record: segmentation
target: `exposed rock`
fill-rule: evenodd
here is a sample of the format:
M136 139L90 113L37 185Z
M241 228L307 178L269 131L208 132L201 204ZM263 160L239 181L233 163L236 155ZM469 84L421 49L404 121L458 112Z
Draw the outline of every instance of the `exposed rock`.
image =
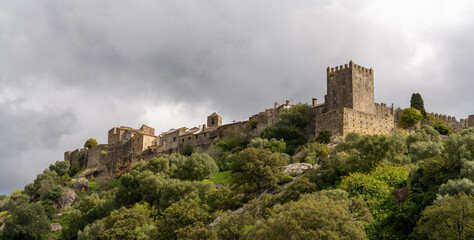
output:
M84 170L84 171L77 176L78 178L93 179L102 176L108 176L107 169L104 165L100 165L99 167L96 167Z
M57 223L51 223L51 232L54 232L61 231L63 227L62 226L61 224Z
M86 178L82 178L82 177L75 180L74 178L72 181L72 186L73 188L78 190L82 192L88 192L89 188L89 182Z
M61 208L64 209L67 207L71 206L72 204L78 196L74 190L69 188L66 188L64 191L62 198L59 204L60 204Z
M288 175L298 175L302 174L304 170L313 168L314 167L310 164L306 163L294 163L296 164L291 164L287 165L284 171L285 174Z

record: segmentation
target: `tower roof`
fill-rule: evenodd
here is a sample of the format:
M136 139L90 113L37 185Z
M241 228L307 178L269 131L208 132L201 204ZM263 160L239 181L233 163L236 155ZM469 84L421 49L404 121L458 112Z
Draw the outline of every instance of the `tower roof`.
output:
M214 112L210 115L208 116L211 117L216 117L214 116L221 117L215 112Z

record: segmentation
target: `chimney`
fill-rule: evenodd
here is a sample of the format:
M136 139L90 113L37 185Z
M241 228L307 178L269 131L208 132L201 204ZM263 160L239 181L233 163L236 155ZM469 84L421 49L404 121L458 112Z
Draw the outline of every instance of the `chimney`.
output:
M312 106L316 106L317 104L317 98L312 98Z
M288 100L286 100L286 106L290 106L290 101Z
M278 106L278 102L275 102L274 104L274 108L277 108Z
M202 128L203 132L206 128L206 124L203 124Z

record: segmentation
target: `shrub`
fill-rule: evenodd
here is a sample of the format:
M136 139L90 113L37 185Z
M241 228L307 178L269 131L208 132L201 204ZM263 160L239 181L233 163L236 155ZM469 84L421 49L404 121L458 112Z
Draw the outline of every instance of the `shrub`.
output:
M415 125L420 122L422 118L422 114L421 114L414 108L408 108L404 110L403 111L400 117L400 125L405 128L414 126Z
M256 129L257 123L258 125L258 120L254 119L255 120L250 120L247 124L247 129L248 131L252 131L252 130Z
M319 132L316 138L315 139L316 141L320 143L324 143L326 144L330 142L331 134L331 132L329 131L324 130L324 131Z
M192 145L188 143L189 144L187 144L183 147L182 154L182 155L187 156L191 156L195 150L193 145Z
M92 138L89 139L85 142L84 147L89 148L89 149L94 147L98 145L98 144L97 140L96 140Z

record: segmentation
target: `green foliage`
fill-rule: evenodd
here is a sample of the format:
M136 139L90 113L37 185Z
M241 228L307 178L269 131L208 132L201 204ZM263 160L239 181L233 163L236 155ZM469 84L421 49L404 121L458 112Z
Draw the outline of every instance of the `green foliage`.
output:
M150 210L142 206L136 206L129 209L123 207L117 210L112 211L109 216L102 220L103 224L104 230L101 237L105 239L115 240L128 239L136 239L135 229L145 225L149 225L153 223Z
M411 143L409 150L410 157L412 162L416 162L423 159L435 157L441 155L443 148L442 144L439 142L416 142L412 144Z
M273 152L284 152L286 148L286 144L284 140L282 139L278 140L274 138L270 139L271 140L259 138L253 138L248 145L248 147L260 148L264 148L269 150Z
M180 178L187 180L196 180L201 181L206 178L209 178L213 176L218 172L218 168L215 162L211 157L206 154L200 153L194 153L185 161L180 170Z
M79 230L78 235L78 240L91 240L100 239L101 236L104 231L104 225L102 221L101 220L97 220L90 224L89 224L85 227L83 231Z
M458 194L459 193L464 193L468 195L474 196L474 183L470 180L465 178L463 179L451 180L451 179L446 183L441 185L438 191L438 196L443 197L447 195L453 196Z
M424 106L424 102L421 96L421 94L417 93L413 93L411 97L410 103L410 107L416 109L420 111L423 117L426 117L426 112Z
M474 181L474 161L465 161L461 170L461 176L470 179L472 181Z
M364 229L365 221L358 221L353 215L350 210L349 203L343 200L336 200L314 195L297 202L291 201L285 204L276 206L271 210L269 218L264 220L258 221L255 228L251 233L250 239L367 239Z
M406 186L408 182L408 178L410 173L410 168L408 165L400 166L395 165L391 164L386 164L379 166L370 174L373 176L377 179L383 181L389 186L392 188L401 188Z
M469 128L457 133L451 135L445 139L444 144L444 151L447 157L448 162L449 162L455 170L460 169L465 161L474 161L474 128Z
M72 168L69 171L69 176L77 177L75 176L79 174L80 174L80 173L86 169L87 168L81 168L80 166L76 166Z
M177 239L182 240L193 240L197 239L204 240L217 240L217 233L213 230L209 228L204 226L205 225L201 222L197 222L193 224L180 229L176 230L176 233Z
M448 135L450 131L450 129L449 128L445 126L444 122L440 121L436 121L433 126L433 128L441 134L444 135Z
M115 207L113 200L113 196L105 194L100 195L94 193L84 197L77 202L74 206L63 213L63 219L64 223L61 235L63 239L76 239L79 230L83 230L88 224L108 216Z
M320 131L316 137L315 140L316 141L320 143L328 144L329 143L331 139L331 135L332 135L330 131L322 130L324 131Z
M278 119L274 124L267 125L263 130L261 134L263 138L271 139L272 138L279 139L283 139L287 145L286 152L291 155L295 152L297 147L307 142L310 138L314 130L311 125L313 114L311 107L305 104L300 103L292 107L293 108L283 110Z
M54 186L49 189L44 198L47 199L48 199L58 204L61 199L63 192L62 188L59 186Z
M211 220L211 216L206 210L207 205L201 206L195 202L181 202L173 204L162 212L157 224L160 234L159 239L176 239L177 237L178 230L199 222L206 224Z
M441 142L440 135L433 127L426 125L415 130L415 133L411 134L408 136L406 141L407 145L410 145L416 142L422 141L423 142Z
M182 154L182 155L187 156L191 156L194 152L195 151L194 146L188 143L189 144L187 144L183 147Z
M405 128L414 126L415 125L420 122L422 118L422 114L421 114L414 108L408 108L404 110L403 109L401 116L400 115L400 120L399 122L401 126Z
M255 130L257 126L258 122L258 120L254 119L252 120L250 120L247 124L247 130L250 131Z
M220 171L222 172L218 172L213 178L206 180L203 181L207 182L211 182L217 184L226 184L230 182L232 178L232 172L230 171Z
M0 239L39 239L40 235L48 233L50 230L50 226L49 221L47 217L41 204L37 203L29 204L23 204L16 206L12 213L12 216L4 221L4 228L1 232Z
M293 158L296 162L298 162L309 163L313 165L316 164L321 164L322 160L327 158L329 154L329 149L327 145L316 142L311 142L313 143L308 143L302 147L301 151L296 154Z
M69 161L58 161L54 164L51 164L49 167L49 168L51 171L55 171L58 175L58 176L62 176L69 173L70 164Z
M248 185L253 190L269 188L274 188L280 180L283 167L287 164L287 160L280 154L272 152L268 150L260 148L247 148L240 153L237 158L235 170L233 175L232 182L238 185Z
M243 212L242 214L231 214L227 213L222 216L220 216L220 220L218 225L216 226L216 230L218 234L218 239L246 239L248 234L253 228L254 223L257 219L253 216L247 212Z
M240 206L240 202L238 198L235 197L235 192L230 189L226 187L220 187L210 193L207 201L209 206L214 210L221 210L234 209L239 206Z
M458 194L460 195L446 197L442 202L434 206L429 206L422 212L422 216L418 223L416 230L419 239L474 239L474 197L463 194Z
M301 194L312 193L318 190L316 184L309 182L308 178L301 177L296 181L288 184L284 190L284 191L277 195L277 201L282 204L291 201L296 201L300 198Z
M384 160L392 162L399 157L405 155L407 152L407 148L405 143L405 139L397 135L391 137L384 135L364 135L362 136L354 133L346 136L345 142L339 144L333 149L337 152L344 151L350 155L348 160L349 168L351 172L359 171L364 172L370 172Z
M359 173L351 173L350 175L343 178L341 182L340 188L348 192L350 197L357 197L361 198L365 200L373 215L375 219L379 219L384 217L384 212L381 208L381 206L386 199L390 196L390 188L387 183L383 181L378 179L374 176L369 174Z
M97 140L96 140L92 138L89 139L85 142L84 147L91 149L92 148L98 145L98 144Z

